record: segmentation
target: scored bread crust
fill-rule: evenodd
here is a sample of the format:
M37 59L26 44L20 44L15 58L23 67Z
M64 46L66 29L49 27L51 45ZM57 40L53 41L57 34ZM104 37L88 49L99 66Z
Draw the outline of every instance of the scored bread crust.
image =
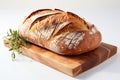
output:
M50 9L42 9L33 12L25 18L23 22L20 25L18 30L21 37L22 37L26 40L32 43L47 49L59 54L64 55L77 55L93 50L98 47L101 41L101 33L96 29L95 25L91 24L87 22L83 19L81 18L77 15L71 12L65 12L61 10L57 9L54 10Z

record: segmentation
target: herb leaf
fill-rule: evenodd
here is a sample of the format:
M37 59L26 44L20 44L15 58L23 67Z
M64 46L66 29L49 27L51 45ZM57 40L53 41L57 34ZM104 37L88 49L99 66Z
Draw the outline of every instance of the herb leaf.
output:
M10 47L9 51L13 51L12 56L11 54L12 58L16 59L15 58L15 54L14 51L16 51L20 53L21 53L20 49L22 46L27 47L28 47L29 43L30 42L28 42L21 37L19 36L21 35L19 35L17 30L14 30L10 29L8 33L7 31L7 38L8 38L10 42L10 45L11 49Z
M13 51L11 55L13 62L16 57L15 53Z

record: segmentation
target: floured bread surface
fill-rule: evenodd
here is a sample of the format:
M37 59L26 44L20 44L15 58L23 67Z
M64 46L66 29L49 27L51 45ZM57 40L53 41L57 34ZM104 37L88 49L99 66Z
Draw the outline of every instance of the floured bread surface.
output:
M82 53L87 52L94 49L98 47L101 41L101 34L96 28L93 24L91 24L87 23L84 19L81 18L77 15L73 13L69 12L65 12L61 10L57 9L53 10L49 9L44 9L42 10L38 10L33 12L29 15L25 19L21 25L19 27L19 32L20 36L27 40L28 41L32 42L32 43L40 46L59 54L66 55L77 55Z

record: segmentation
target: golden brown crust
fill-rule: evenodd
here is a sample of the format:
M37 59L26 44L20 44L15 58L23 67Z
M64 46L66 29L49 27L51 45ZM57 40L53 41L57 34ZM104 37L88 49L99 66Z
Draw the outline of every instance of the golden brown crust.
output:
M49 9L45 9L41 10L38 10L30 14L19 27L19 34L25 39L35 44L48 49L56 53L64 55L76 55L90 51L98 47L101 41L101 33L97 30L95 26L88 23L83 19L81 18L77 15L73 13L69 12L65 12L61 10L57 9L53 10Z

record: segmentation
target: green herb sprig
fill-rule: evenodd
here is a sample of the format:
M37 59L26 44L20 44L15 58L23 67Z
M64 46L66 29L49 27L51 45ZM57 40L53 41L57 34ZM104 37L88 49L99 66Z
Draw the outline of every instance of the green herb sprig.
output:
M30 42L28 42L21 37L20 36L17 30L14 30L10 29L8 33L7 31L7 37L9 40L10 47L9 51L13 51L11 57L12 55L13 60L14 58L15 60L16 56L14 51L17 51L18 53L22 53L21 52L20 48L23 47L21 46L28 47L29 43Z

